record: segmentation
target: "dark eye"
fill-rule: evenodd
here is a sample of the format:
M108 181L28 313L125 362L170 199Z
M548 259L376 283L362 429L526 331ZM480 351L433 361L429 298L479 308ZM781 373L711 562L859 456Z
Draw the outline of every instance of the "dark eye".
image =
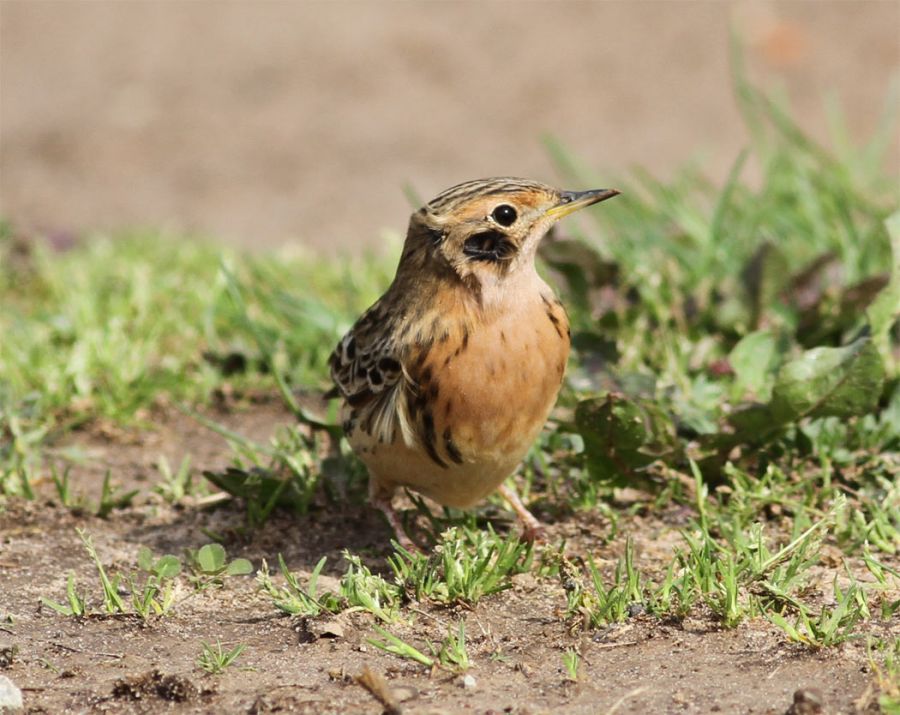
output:
M517 213L514 207L507 204L501 204L496 207L491 214L493 219L501 226L507 227L513 224L517 218Z

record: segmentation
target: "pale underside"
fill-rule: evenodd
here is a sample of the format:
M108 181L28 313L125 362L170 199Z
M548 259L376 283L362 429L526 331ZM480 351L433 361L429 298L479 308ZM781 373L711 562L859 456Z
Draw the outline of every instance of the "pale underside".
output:
M447 506L466 508L483 499L512 474L540 432L557 397L569 350L568 322L564 310L543 281L533 273L527 289L508 293L502 304L489 311L465 311L458 304L436 305L433 311L416 317L417 323L427 326L427 336L395 324L394 332L408 334L411 342L392 351L403 367L395 383L360 408L345 401L342 413L349 441L369 469L373 496L387 497L398 487L408 487ZM378 356L371 356L367 364L378 364Z

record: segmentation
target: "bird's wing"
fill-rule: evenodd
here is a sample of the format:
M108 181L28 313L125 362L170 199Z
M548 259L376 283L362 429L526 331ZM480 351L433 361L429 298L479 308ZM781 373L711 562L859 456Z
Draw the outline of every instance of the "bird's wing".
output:
M380 441L391 442L398 427L405 442L411 445L415 440L414 431L407 414L408 408L405 392L415 387L403 366L403 351L393 338L393 332L386 323L385 316L377 304L366 312L342 339L332 354L329 362L332 379L349 410L349 432L355 429L362 429Z

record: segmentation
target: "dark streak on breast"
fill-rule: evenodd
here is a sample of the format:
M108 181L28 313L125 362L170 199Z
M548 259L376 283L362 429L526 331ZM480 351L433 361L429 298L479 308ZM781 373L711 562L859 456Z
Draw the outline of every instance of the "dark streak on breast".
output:
M436 449L436 435L433 417L430 411L426 411L423 416L423 433L422 438L424 447L429 456L435 463L444 468L448 468L447 463L441 458Z
M563 338L563 333L560 321L554 314L553 309L553 305L547 297L542 295L542 300L544 304L546 314L560 338Z
M457 464L461 464L463 461L462 454L452 440L452 435L449 427L444 430L443 437L446 451L450 459Z

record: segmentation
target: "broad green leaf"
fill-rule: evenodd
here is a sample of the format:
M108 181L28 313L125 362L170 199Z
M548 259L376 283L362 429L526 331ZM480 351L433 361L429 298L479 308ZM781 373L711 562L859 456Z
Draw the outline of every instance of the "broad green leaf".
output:
M890 215L885 222L890 239L892 252L892 264L890 280L888 284L881 292L867 310L867 315L873 334L877 341L882 341L893 325L900 317L900 210Z
M138 558L137 560L139 568L148 572L153 570L153 555L151 550L145 546L141 546L138 552Z
M777 359L777 347L775 338L770 331L755 331L744 336L734 347L729 356L729 363L735 373L735 392L737 398L749 391L759 398L765 397L769 383L774 377L774 370Z
M884 380L884 366L878 351L869 337L864 337L843 348L820 347L807 351L800 357L784 365L780 371L773 392L772 410L777 421L785 423L808 417L849 417L869 413L874 409L881 393Z
M649 432L642 412L636 403L619 394L609 393L604 397L585 400L579 403L576 409L576 423L582 435L586 438L603 440L611 449L632 450L644 444L649 439Z
M670 424L664 414L654 405L641 401L631 400L619 393L610 393L582 401L576 406L575 421L579 432L584 440L589 470L594 477L603 480L616 480L629 476L633 470L651 464L670 442Z
M215 573L223 569L226 563L226 551L220 544L212 543L201 547L197 554L197 561L203 571L207 573Z
M165 578L169 579L174 578L181 572L181 562L179 558L170 554L161 557L156 563L153 569L159 578Z
M747 264L742 273L742 278L753 307L751 322L753 326L758 325L763 312L776 298L790 278L788 262L783 252L774 244L770 242L764 242Z
M728 444L748 441L753 442L764 436L773 428L780 425L775 419L770 405L754 403L742 406L734 411L728 418L728 422L732 426L734 431L733 435L726 435Z
M249 560L242 558L238 558L231 561L228 565L225 573L230 576L241 575L246 575L253 572L253 568L252 564Z

